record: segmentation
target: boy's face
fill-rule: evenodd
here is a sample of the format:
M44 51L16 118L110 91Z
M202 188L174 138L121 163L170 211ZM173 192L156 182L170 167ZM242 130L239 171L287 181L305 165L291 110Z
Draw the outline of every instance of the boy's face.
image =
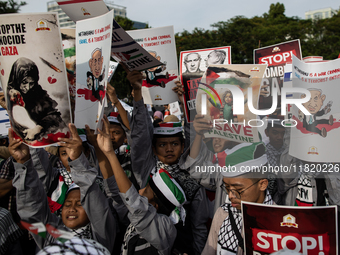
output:
M265 133L269 138L270 144L276 149L280 149L283 145L283 140L285 132L285 128L283 127L270 127L268 131L268 129L265 129Z
M266 189L268 185L268 181L267 179L263 179L258 182L254 184L253 180L248 178L237 177L231 178L224 177L223 180L224 185L227 190L234 190L236 194L237 192L241 193L241 199L236 198L231 192L227 193L229 194L229 200L231 201L231 205L236 208L240 210L241 208L241 201L251 202L258 203L262 203L264 199L264 192Z
M181 143L181 141L180 137L164 137L160 138L157 138L156 144L153 148L154 153L158 158L159 160L165 164L171 165L176 163L183 152L184 146L185 145Z
M64 166L67 170L69 172L70 172L70 168L68 162L68 155L66 149L66 147L58 147L59 154L59 158L62 162Z
M110 123L110 128L109 130L113 147L113 149L118 149L125 141L126 143L126 137L125 133L123 129L120 125Z
M62 211L62 220L66 227L70 228L71 229L77 229L86 225L90 222L87 215L84 209L81 204L80 199L80 190L78 189L74 189L76 190L72 190L68 193L63 206Z

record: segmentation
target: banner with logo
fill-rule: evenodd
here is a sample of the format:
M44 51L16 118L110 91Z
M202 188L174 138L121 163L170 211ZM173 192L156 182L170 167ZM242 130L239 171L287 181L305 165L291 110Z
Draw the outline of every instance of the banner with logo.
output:
M128 34L137 42L155 59L161 62L161 66L149 68L144 70L145 78L143 81L142 93L145 104L164 105L178 100L177 95L171 90L175 85L175 80L178 76L176 46L173 26L165 27L127 31Z
M213 129L204 135L206 137L217 137L238 142L258 142L259 138L257 128L267 124L257 118L251 105L256 106L260 87L263 74L267 65L234 65L210 65L207 69L202 79L198 88L196 100L196 110L198 114L203 114L205 118L211 121L213 125Z
M291 131L291 137L290 141L289 154L302 160L313 162L340 162L337 148L340 143L340 101L338 100L340 76L340 59L326 62L309 63L305 63L293 56L292 74L293 72L293 88L300 88L308 90L311 94L311 98L306 98L306 94L300 93L294 93L294 97L298 99L307 101L301 104L308 110L306 115L294 105L292 109L293 113L293 120L295 120L295 124ZM323 168L322 164L315 164L315 171L321 172Z
M243 228L244 232L245 254L260 255L270 254L282 250L311 255L322 255L338 254L337 241L337 206L298 207L266 205L256 203L242 202Z
M111 11L106 14L98 17L77 22L76 27L76 64L77 68L76 77L77 91L75 117L75 125L79 128L84 128L86 123L92 130L97 130L97 127L100 128L106 96L106 90L110 57L110 53L112 29L113 11ZM87 33L87 31L91 31L91 33Z
M189 51L182 51L180 54L180 73L181 81L184 87L184 97L186 116L187 120L190 122L194 120L196 113L196 97L200 81L204 73L209 65L224 64L231 64L231 46L225 46L223 47L213 48L193 50Z
M17 138L24 140L27 144L34 147L45 146L57 142L59 137L69 137L70 134L67 125L71 120L68 87L62 44L57 14L53 13L40 13L38 14L4 14L0 16L0 26L1 30L0 39L0 47L1 51L0 62L0 76L4 91L10 121Z
M79 0L75 1L65 0L58 0L56 1L62 10L67 14L69 18L75 22L86 19L95 17L100 16L108 12L109 11L104 1L102 0Z
M267 109L271 108L273 101L273 93L275 87L277 90L278 102L276 109L278 114L280 113L281 101L281 89L283 85L284 67L286 63L291 63L293 55L300 59L302 58L300 43L299 39L291 41L273 45L257 49L254 49L254 64L267 64L268 66L265 73L263 81L262 80L259 102L259 109Z

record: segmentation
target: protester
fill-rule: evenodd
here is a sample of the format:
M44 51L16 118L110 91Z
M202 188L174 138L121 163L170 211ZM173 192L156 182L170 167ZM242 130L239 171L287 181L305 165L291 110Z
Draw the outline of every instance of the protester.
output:
M281 124L281 120L279 119L273 120L275 119L268 118L268 122L267 127L264 132L269 139L269 141L266 145L266 152L268 160L268 164L273 167L280 167L280 158L282 154L285 149L285 146L283 140L285 132L285 128ZM283 202L280 195L278 194L277 187L277 174L275 171L271 173L268 173L268 189L274 201L278 204L282 204Z
M150 174L154 174L161 169L167 170L173 178L177 181L184 191L188 202L183 207L188 211L185 226L180 222L176 224L177 232L177 238L173 247L181 252L200 254L206 241L207 233L206 223L208 219L208 204L204 189L195 180L191 178L187 172L179 167L178 161L184 148L184 141L182 131L181 123L160 123L154 130L148 121L148 114L145 108L141 92L142 76L140 72L135 71L131 72L127 71L128 73L127 77L134 89L134 108L130 124L131 130L131 138L133 142L131 149L131 153L133 168L137 180L141 183L141 187L145 187ZM157 129L163 134L168 133L165 135L159 135ZM137 177L137 166L139 172ZM171 132L165 132L166 129Z
M243 249L242 226L241 201L244 201L272 205L273 201L267 189L268 181L264 175L255 173L243 173L241 166L258 166L259 168L267 163L267 158L265 152L265 147L263 143L243 143L241 147L225 158L228 164L236 169L236 171L229 171L223 172L223 182L220 187L228 196L230 201L219 207L215 214L209 234L208 239L202 254L215 254L219 253L234 254L244 254Z
M68 190L63 206L62 219L51 213L48 207L45 190L39 179L31 158L28 147L18 140L14 139L10 129L9 134L10 143L9 148L11 154L15 160L14 164L16 171L13 181L13 185L17 190L17 202L18 212L23 221L30 223L41 222L45 224L49 223L59 228L63 228L76 234L76 236L94 239L111 251L113 247L116 229L115 230L116 223L114 217L111 212L106 198L96 183L97 169L90 167L88 162L82 151L82 142L74 125L70 124L69 127L73 138L60 138L59 146L67 147L69 156L71 161L69 163L74 183ZM38 235L34 235L35 241L40 248L54 242L54 238L48 234L45 240ZM46 167L45 164L40 167ZM46 160L46 152L44 156Z
M137 252L145 252L148 254L158 254L157 250L162 254L170 254L176 235L176 230L173 224L176 217L181 217L184 222L185 217L184 210L182 206L186 200L183 191L177 183L165 170L162 173L154 175L149 181L146 187L139 191L139 196L135 187L134 187L121 166L114 152L114 149L110 140L108 119L105 117L103 128L97 138L98 145L109 161L116 181L109 184L108 190L114 190L117 184L120 192L121 200L115 200L119 204L122 200L129 212L128 216L130 224L125 235L123 247L123 254L131 254ZM175 211L183 212L178 215ZM120 210L117 206L115 209Z

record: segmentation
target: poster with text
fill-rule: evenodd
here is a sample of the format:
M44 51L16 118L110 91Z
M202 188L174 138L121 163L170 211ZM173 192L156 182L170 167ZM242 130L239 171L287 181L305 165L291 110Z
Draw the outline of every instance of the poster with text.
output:
M181 81L184 87L184 94L185 108L187 119L190 123L195 118L196 112L195 104L197 91L202 77L209 65L224 64L231 64L231 46L225 46L216 48L202 49L187 51L182 51L180 54L180 73Z
M39 13L37 14L18 14L0 15L0 22L1 26L0 45L1 50L0 63L1 83L2 83L6 100L8 112L12 128L17 135L29 145L34 147L45 146L57 142L59 137L69 137L70 134L67 125L71 121L68 85L66 74L62 44L57 13Z
M97 131L97 127L100 128L105 104L105 98L109 67L112 29L113 11L111 11L106 14L95 18L79 21L76 24L76 81L76 94L75 125L79 128L84 128L86 123L92 129Z
M205 134L205 138L216 137L238 142L259 142L257 127L261 125L258 121L253 109L257 104L259 90L263 74L267 65L238 65L234 65L210 65L203 76L198 88L196 100L196 108L197 114L201 114L213 124L213 129ZM253 106L251 109L249 106Z
M103 0L76 0L72 1L68 0L58 0L56 1L62 10L67 14L69 18L75 22L86 19L95 17L100 16L108 12L108 8Z
M175 85L175 80L178 76L177 60L175 39L173 26L165 27L127 31L128 34L136 41L154 58L161 62L163 65L156 67L154 67L144 70L145 78L143 82L142 92L144 101L147 104L161 105L170 103L175 101L178 99L177 95L171 90Z
M292 74L293 72L293 87L306 89L310 92L311 96L306 102L301 104L307 109L307 114L305 114L293 104L292 108L293 118L297 124L292 128L290 141L289 154L302 160L313 162L340 162L338 147L340 143L340 100L337 99L340 92L339 84L340 80L340 59L326 62L312 63L306 63L293 56ZM298 99L305 99L306 94L299 93L294 93L294 97Z
M136 41L113 19L112 43L111 48L111 54L112 58L114 58L116 62L120 63L121 62L125 64L130 71L136 70L141 71L156 67L157 66L163 65L163 63L155 58L144 49L140 44L142 42L142 38Z
M299 40L295 40L286 42L265 47L254 50L254 64L267 64L268 66L265 73L264 78L262 82L259 101L259 109L267 109L271 108L274 96L278 97L276 110L273 114L280 114L281 110L281 89L283 85L284 67L286 63L291 63L293 55L300 59L302 58L301 49ZM278 89L277 90L277 94L273 95L274 88Z
M258 255L264 255L273 253L283 249L289 252L289 251L306 255L329 255L338 254L337 241L337 206L301 207L266 205L256 203L242 202L243 228L244 234L245 254Z

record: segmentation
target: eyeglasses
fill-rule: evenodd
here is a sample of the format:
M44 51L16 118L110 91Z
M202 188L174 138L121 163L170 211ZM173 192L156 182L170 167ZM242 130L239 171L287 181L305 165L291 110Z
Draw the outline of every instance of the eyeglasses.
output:
M223 191L229 196L230 191L231 192L233 196L237 198L237 199L241 199L241 194L243 193L250 188L260 181L259 179L258 181L257 181L250 186L245 189L244 190L240 192L236 190L232 189L227 189L224 182L220 186Z

